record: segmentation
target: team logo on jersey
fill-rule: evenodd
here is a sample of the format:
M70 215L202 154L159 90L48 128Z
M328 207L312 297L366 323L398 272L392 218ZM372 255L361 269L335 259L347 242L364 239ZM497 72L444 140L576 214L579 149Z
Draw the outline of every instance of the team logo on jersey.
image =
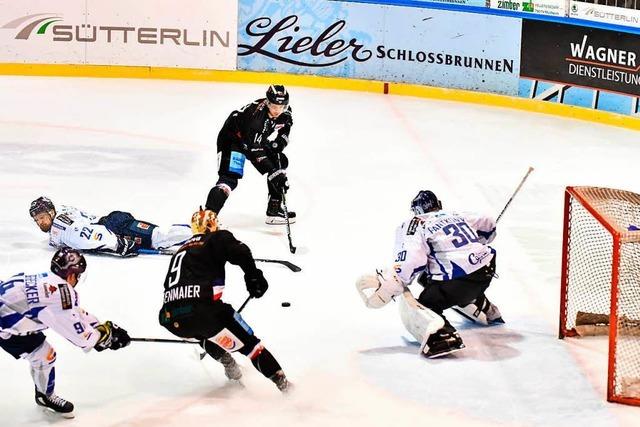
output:
M472 253L468 256L468 260L471 265L476 265L481 262L484 259L492 253L490 252L486 252L484 253L478 254Z
M70 291L67 285L65 284L60 284L59 287L61 299L61 303L63 310L67 310L72 308L72 300Z
M54 349L52 348L50 348L48 353L46 357L46 361L49 363L53 363L56 359L56 353Z
M232 332L225 328L217 334L212 338L214 342L224 349L228 351L236 351L242 348L244 345Z
M138 222L137 225L137 227L144 230L148 230L150 227L150 225L146 223L140 222Z

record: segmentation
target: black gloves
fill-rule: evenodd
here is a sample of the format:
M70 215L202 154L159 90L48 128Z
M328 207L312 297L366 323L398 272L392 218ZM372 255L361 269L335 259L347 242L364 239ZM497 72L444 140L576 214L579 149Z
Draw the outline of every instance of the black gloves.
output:
M285 193L289 189L289 185L285 170L283 169L277 169L268 175L268 179L271 184L281 193Z
M136 246L135 241L124 238L120 236L116 236L117 238L117 246L115 251L119 256L124 257L130 257L138 255Z
M248 293L253 298L259 298L263 296L266 292L268 288L268 284L261 270L257 269L252 273L245 273L245 281Z
M278 153L282 152L284 148L288 145L289 139L288 141L288 136L283 134L284 135L279 135L272 141L268 141L268 144L269 148L272 152L276 152Z
M100 334L100 338L98 342L94 347L96 351L100 352L106 349L117 350L130 344L131 340L126 330L123 329L110 321L106 321L95 328Z

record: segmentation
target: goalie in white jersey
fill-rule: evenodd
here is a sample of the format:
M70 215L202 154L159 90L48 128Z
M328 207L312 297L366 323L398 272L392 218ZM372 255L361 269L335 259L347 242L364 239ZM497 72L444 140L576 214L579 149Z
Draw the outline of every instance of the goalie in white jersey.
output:
M61 205L57 211L51 200L46 197L40 197L31 203L29 213L42 231L49 233L49 244L54 247L69 247L83 251L105 253L123 257L136 256L139 248L148 249L165 249L176 245L180 245L191 237L191 231L189 226L185 224L172 226L165 229L144 221L137 220L129 212L114 211L101 218L73 207Z
M73 344L88 352L92 349L100 352L106 349L116 350L126 346L131 342L126 331L109 321L100 324L97 318L80 308L75 288L81 275L86 270L86 260L78 251L67 248L57 250L51 261L51 271L31 274L27 273L19 273L4 281L0 281L0 347L17 359L24 358L30 363L33 380L35 384L35 399L37 404L68 417L73 417L73 404L54 394L56 351L46 340L43 330L50 328L57 332Z
M367 306L371 308L381 308L394 297L404 293L405 298L401 298L401 317L407 328L422 344L421 351L429 358L442 356L464 348L462 340L456 330L443 315L443 311L451 307L470 320L484 324L504 323L496 306L489 302L484 293L494 276L496 251L488 245L496 236L496 221L489 217L466 212L443 211L441 203L432 191L419 191L411 205L414 216L396 230L395 261L392 267L378 272L377 275L365 275L358 280L357 287ZM424 289L416 302L406 287L417 277ZM365 289L376 289L370 296L365 293Z

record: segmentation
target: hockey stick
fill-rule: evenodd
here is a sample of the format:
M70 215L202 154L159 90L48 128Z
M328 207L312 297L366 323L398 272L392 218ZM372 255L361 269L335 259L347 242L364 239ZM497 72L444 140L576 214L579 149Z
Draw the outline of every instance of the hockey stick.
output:
M504 207L496 219L496 223L499 221L502 216L521 188L528 177L534 169L533 167L529 167L527 172L520 182L516 189L505 205Z
M248 303L252 297L253 296L249 296L244 302L241 306L237 311L237 313L243 312L242 311Z
M169 339L151 338L131 338L130 340L133 342L145 342L166 343L170 343L191 344L198 344L200 343L196 341L180 340Z
M292 254L296 254L296 247L293 246L290 225L290 221L288 209L286 202L286 198L284 188L282 194L282 201L285 218L286 227L287 235L288 239L289 249ZM280 153L278 153L277 157L278 161L278 165L280 169L282 169Z
M285 260L273 259L255 259L256 262L271 263L281 264L289 269L294 272L298 272L302 271L300 267L290 262ZM175 251L168 249L139 249L139 254L152 255L174 255Z
M283 208L285 216L287 235L288 239L289 249L292 254L296 254L296 247L293 246L291 234L290 223L287 205L286 204L286 199L284 191L282 194L283 204Z
M256 262L273 263L281 264L289 269L294 272L300 272L301 268L298 266L290 262L285 260L269 259L255 259Z

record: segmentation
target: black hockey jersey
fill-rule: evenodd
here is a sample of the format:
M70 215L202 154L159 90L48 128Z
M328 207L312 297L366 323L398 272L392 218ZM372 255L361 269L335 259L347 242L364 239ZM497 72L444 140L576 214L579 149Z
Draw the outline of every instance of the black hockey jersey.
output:
M240 266L245 273L255 273L256 265L250 250L245 244L235 239L232 233L226 230L219 230L212 233L195 235L173 255L164 283L164 306L177 306L198 301L216 301L220 299L225 285L225 262Z
M293 124L291 107L287 106L284 112L275 119L269 118L266 98L262 98L235 111L228 117L218 135L217 144L217 152L236 150L247 156L261 174L271 172L277 168L266 154L266 151L281 152L287 145L290 131Z

